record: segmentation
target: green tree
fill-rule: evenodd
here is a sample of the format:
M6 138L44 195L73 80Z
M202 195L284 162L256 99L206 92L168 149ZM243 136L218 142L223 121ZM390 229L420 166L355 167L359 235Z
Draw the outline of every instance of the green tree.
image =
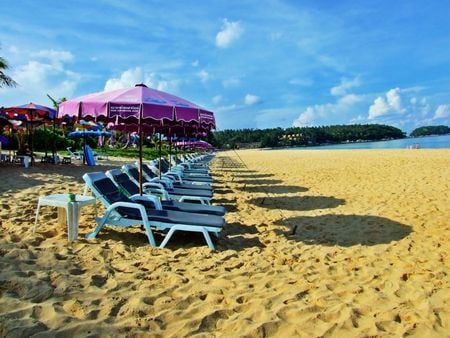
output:
M67 98L65 97L63 97L58 100L56 100L53 98L48 94L47 95L50 100L51 100L53 105L55 109L57 109L59 104L65 101L67 101Z
M409 136L416 137L432 135L441 135L450 134L450 128L447 126L441 125L437 125L439 126L425 126L414 129Z
M266 129L262 130L256 129L228 130L214 132L214 136L212 143L219 148L232 148L239 143L251 143L260 142L262 147L297 146L311 146L325 144L330 144L351 142L372 141L395 139L405 138L405 134L399 129L391 126L375 124L369 124L367 125L340 125L313 127L293 127L285 129L280 128Z
M13 87L17 85L17 84L12 78L5 74L5 71L9 68L8 63L3 57L0 57L0 88L4 86Z

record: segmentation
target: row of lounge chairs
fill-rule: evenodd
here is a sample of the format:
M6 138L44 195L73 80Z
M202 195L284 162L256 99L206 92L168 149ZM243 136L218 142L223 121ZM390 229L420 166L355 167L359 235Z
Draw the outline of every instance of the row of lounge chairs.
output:
M214 206L210 204L213 193L212 179L208 172L207 164L212 158L203 156L184 160L183 163L176 164L169 170L160 173L157 169L162 162L153 162L143 165L143 194L139 195L139 170L136 165L128 164L119 169L115 169L104 172L98 172L86 173L83 177L86 184L84 194L86 195L90 190L102 203L106 209L103 215L97 219L97 224L93 232L87 234L87 238L95 238L106 224L129 227L130 226L139 225L144 229L151 247L157 245L152 231L157 231L165 233L164 239L158 247L164 248L176 231L195 232L202 233L209 248L216 249L209 234L219 235L225 224L225 208L221 206Z

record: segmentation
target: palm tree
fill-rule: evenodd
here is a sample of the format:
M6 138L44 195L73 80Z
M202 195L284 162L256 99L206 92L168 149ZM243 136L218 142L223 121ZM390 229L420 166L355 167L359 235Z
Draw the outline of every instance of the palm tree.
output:
M17 85L17 84L11 77L7 76L4 72L4 70L8 69L8 64L6 60L4 58L0 57L0 88L4 86L13 87Z
M58 100L56 100L53 98L48 94L47 93L47 97L51 100L53 105L55 109L58 109L58 105L63 102L68 100L67 99L66 97L63 97Z

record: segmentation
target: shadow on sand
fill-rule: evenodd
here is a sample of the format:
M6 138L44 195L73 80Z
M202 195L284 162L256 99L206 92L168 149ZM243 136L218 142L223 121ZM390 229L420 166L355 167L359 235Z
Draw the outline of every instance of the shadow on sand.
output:
M272 174L249 174L239 173L241 174L236 174L235 176L240 179L254 179L267 178L275 176Z
M232 223L227 223L223 230L219 240L218 241L218 250L229 250L229 249L238 251L242 250L246 248L257 247L264 247L264 246L259 239L258 233L259 233L256 227L252 225L248 225L237 222Z
M225 207L227 212L234 212L238 210L236 202L236 199L218 198L213 198L212 200L212 204L215 205L219 205Z
M233 183L249 185L273 185L280 184L284 181L282 181L278 179L239 179L237 180L233 180Z
M68 165L56 165L45 163L36 163L36 164L25 169L23 166L7 165L2 165L0 169L1 177L7 177L7 182L0 183L0 194L7 191L16 192L23 189L39 186L45 184L45 180L41 179L43 173L45 175L51 174L60 175L66 177L68 181L72 182L83 183L82 176L86 172L106 170L111 168L106 166L94 167L66 164ZM66 169L70 166L70 170Z
M250 226L239 223L226 224L218 239L211 233L211 238L215 245L217 250L230 250L228 249L241 250L251 247L264 247L257 236L258 232L255 226ZM111 240L116 242L120 242L127 246L139 247L150 246L145 231L140 229L138 226L130 228L110 227L106 225L101 231L96 238L97 241L104 241ZM165 248L172 250L181 248L186 249L207 246L203 234L190 232L176 231ZM158 246L164 239L164 235L154 230L153 235ZM92 242L86 239L86 243L92 243Z
M298 211L307 211L319 209L335 208L341 205L345 205L345 200L333 197L317 196L281 196L279 197L259 197L248 200L250 201L248 202L264 208L273 209L291 210Z
M276 185L264 186L258 185L260 186L248 186L246 185L245 187L241 188L241 190L252 193L278 194L297 193L304 192L308 191L308 188L297 186Z
M289 218L285 220L280 220L277 224L285 226L290 230L282 231L278 233L290 239L304 242L305 244L318 245L337 245L347 247L357 245L368 245L387 244L393 241L398 241L409 235L412 231L412 227L383 217L358 215L338 215L329 214L317 216L304 216Z

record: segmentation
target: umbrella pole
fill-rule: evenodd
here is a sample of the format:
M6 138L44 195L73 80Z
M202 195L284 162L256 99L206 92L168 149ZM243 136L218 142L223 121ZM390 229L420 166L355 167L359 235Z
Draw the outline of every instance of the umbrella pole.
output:
M30 113L30 123L28 131L28 139L30 154L30 161L32 166L33 164L33 110L31 110Z
M53 125L52 142L52 164L56 164L55 157L56 149L55 151L56 145L55 135L56 123L56 118L54 118L53 121Z
M178 160L177 154L178 155L177 153L178 149L177 144L177 140L174 146L175 156L175 160L176 164Z
M83 165L87 164L86 163L86 133L83 133L83 144L84 142L83 147ZM84 131L84 126L83 129Z
M170 132L169 134L169 172L171 169L171 158L172 138Z
M161 164L162 154L162 146L161 133L159 133L159 177L161 180L161 172L162 168Z
M141 103L140 107L139 118L139 125L138 129L139 137L139 191L140 195L143 195L142 181L143 181L142 173L143 169L143 162L142 158L143 158L142 146L143 132L142 127L142 123L143 107Z

